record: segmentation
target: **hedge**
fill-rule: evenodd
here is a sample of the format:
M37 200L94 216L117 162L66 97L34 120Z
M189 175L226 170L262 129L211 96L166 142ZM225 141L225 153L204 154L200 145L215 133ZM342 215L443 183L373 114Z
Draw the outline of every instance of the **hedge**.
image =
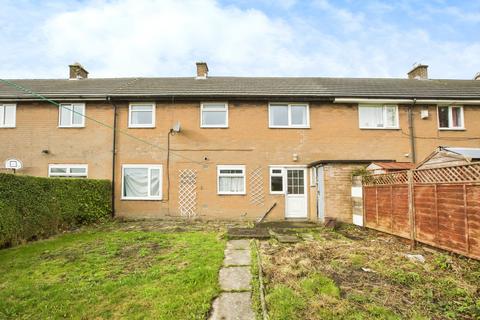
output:
M110 217L111 209L111 183L107 180L55 178L46 178L0 173L0 248L11 246L28 241L48 237L62 231L86 224L103 221Z

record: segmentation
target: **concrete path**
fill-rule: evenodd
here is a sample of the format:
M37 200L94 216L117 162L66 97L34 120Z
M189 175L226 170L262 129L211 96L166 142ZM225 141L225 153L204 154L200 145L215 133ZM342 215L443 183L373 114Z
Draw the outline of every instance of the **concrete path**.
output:
M251 279L252 277L250 269L251 262L250 249L250 240L243 239L241 240L232 240L228 241L225 253L224 265L219 274L219 280L222 293L214 300L210 320L255 320L255 315L252 308L251 293Z

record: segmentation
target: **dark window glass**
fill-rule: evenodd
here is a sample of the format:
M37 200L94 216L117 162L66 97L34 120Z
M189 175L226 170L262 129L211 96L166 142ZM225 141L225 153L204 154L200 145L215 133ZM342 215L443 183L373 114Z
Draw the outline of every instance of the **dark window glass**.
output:
M274 192L282 192L283 190L283 178L280 176L272 176L271 179L271 191Z
M447 107L440 107L438 108L439 116L439 124L440 128L448 128L449 126L449 111L448 113L449 108Z

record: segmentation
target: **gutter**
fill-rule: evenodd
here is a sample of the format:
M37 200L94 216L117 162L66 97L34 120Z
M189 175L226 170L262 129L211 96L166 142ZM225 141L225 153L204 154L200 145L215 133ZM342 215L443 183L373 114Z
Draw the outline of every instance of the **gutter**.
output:
M480 100L476 99L476 100L447 99L418 99L414 98L408 99L391 99L387 98L383 99L372 98L335 98L333 102L336 103L365 103L394 104L409 104L413 105L418 104L448 104L471 105L480 105Z

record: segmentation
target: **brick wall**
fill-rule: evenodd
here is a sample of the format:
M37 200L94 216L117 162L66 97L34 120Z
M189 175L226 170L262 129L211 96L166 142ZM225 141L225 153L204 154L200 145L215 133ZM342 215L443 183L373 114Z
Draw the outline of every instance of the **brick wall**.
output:
M351 175L354 170L365 166L364 165L356 164L332 164L334 163L324 165L325 193L325 217L332 217L336 218L340 221L352 223L352 205L351 190L352 184Z

